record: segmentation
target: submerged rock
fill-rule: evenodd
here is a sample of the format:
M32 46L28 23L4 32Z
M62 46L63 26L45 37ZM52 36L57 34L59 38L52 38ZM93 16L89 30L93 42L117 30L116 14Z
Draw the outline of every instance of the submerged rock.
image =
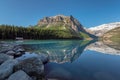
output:
M26 59L19 61L19 62L15 67L15 71L20 70L22 70L28 74L28 75L33 76L34 76L38 77L43 75L44 70L44 66L40 58L32 57Z
M11 60L13 59L5 61L2 65L1 63L0 70L0 80L4 80L6 77L10 76L13 72L14 65L18 63L17 62L16 60Z
M9 56L5 54L1 53L0 56L0 64L1 64L7 60L12 59L14 58L11 56Z
M20 70L16 72L9 77L8 80L32 80L24 71Z

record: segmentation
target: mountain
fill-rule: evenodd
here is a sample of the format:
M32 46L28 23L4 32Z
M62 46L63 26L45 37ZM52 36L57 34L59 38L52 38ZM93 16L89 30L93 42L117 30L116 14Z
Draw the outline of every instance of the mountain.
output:
M55 32L54 36L58 36L61 37L62 35L62 38L78 38L82 39L86 38L90 38L90 34L86 32L81 23L71 15L72 16L56 15L58 16L46 17L42 18L44 19L39 20L36 26L34 26L34 28L48 30L54 30L51 32L56 31L56 34Z
M115 23L104 24L94 27L93 27L86 29L87 31L88 32L92 34L100 37L103 36L104 33L108 32L108 31L118 27L120 26L120 22L113 22Z
M50 27L55 28L64 29L62 30L68 29L78 32L80 31L84 31L84 27L83 29L82 23L81 25L77 19L75 19L71 14L71 16L57 15L58 16L49 17L45 17L38 22L37 26L43 28L52 28Z
M103 39L104 43L110 46L120 49L120 26L107 32L103 35Z

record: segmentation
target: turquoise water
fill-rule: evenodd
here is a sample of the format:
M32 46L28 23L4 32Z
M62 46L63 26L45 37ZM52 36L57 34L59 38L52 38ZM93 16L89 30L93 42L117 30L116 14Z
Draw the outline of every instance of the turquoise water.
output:
M120 80L120 50L117 50L109 46L105 45L101 42L88 41L70 40L40 40L42 41L36 40L31 40L33 41L28 41L18 42L16 43L22 44L27 51L33 54L33 53L40 54L48 54L50 58L50 62L45 65L45 75L46 79L52 80Z
M90 41L86 41L70 40L61 40L63 41L57 40L46 40L44 41L28 41L22 42L23 45L26 50L32 53L43 54L48 54L50 57L50 61L53 62L61 63L68 62L72 62L81 55L85 47L91 43L93 41L88 42Z

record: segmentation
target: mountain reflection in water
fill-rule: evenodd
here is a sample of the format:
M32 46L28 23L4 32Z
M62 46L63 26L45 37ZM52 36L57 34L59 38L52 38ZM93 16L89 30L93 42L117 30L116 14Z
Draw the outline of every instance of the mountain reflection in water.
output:
M118 50L114 48L113 48L110 46L105 45L103 42L100 41L98 42L93 43L85 48L85 50L91 50L99 52L106 54L116 55L120 55L120 50Z
M33 43L35 42L29 43L23 43L25 48L32 53L33 52L37 53L41 53L48 54L50 57L51 62L47 63L45 66L45 76L46 80L120 80L120 54L120 50L117 50L108 46L103 44L102 42L98 42L92 43L92 41L81 41L71 40L69 41L45 41L38 43L39 42Z
M73 40L67 41L68 40L64 41L58 41L60 40L56 41L52 41L52 40L48 42L46 41L41 42L39 43L32 43L32 44L28 42L29 43L24 42L26 43L23 43L24 48L28 51L32 53L36 53L41 54L41 53L46 54L48 54L50 58L50 61L53 62L62 63L67 62L71 62L78 58L81 54L86 46L90 44L91 43L93 42L91 41L81 41L75 40L71 41Z

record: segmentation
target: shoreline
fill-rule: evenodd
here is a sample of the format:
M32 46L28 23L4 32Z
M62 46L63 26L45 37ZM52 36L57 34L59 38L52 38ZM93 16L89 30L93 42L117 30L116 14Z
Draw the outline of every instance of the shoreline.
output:
M22 55L26 54L26 51L25 50L21 45L14 43L0 42L0 49L1 47L0 52L0 80L16 80L16 78L18 78L17 80L42 80L40 79L45 80L44 77L44 65L49 62L49 57L47 55L41 54L37 54L31 57L26 57L26 58ZM22 59L18 59L23 56L24 58ZM3 68L6 67L6 69Z

